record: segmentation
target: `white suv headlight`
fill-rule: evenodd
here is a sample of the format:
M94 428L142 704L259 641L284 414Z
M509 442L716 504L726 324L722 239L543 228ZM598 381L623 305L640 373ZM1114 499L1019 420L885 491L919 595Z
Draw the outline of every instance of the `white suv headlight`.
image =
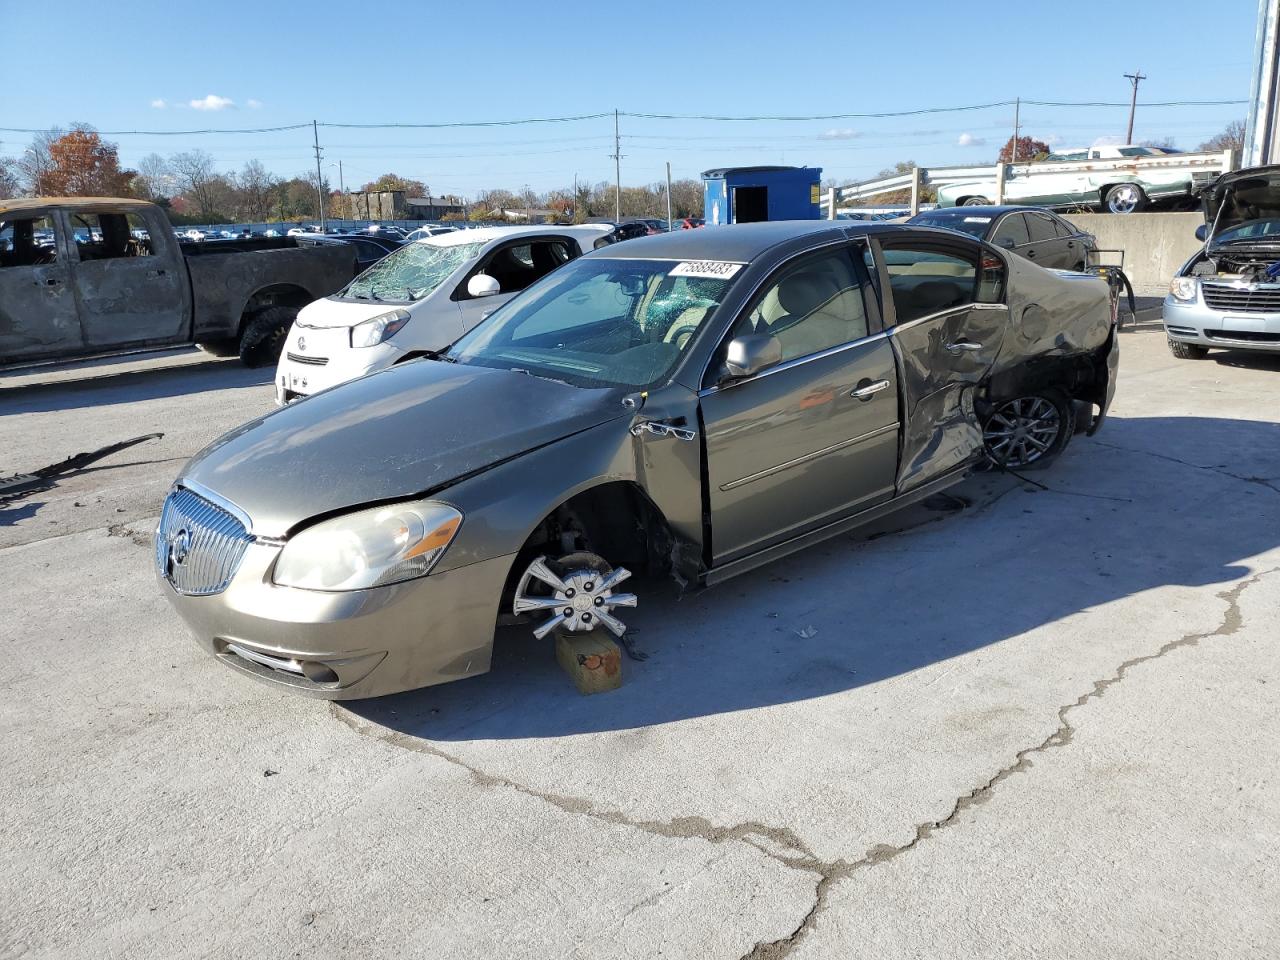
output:
M1170 283L1170 294L1177 300L1187 302L1194 301L1197 296L1197 280L1193 277L1175 276Z
M389 338L401 329L411 318L411 314L403 309L398 309L374 317L355 325L351 329L351 347L356 348L376 346Z
M427 575L451 543L463 519L462 513L448 504L432 501L417 501L367 509L318 523L289 539L276 562L272 580L276 584L320 591L348 591L390 584Z

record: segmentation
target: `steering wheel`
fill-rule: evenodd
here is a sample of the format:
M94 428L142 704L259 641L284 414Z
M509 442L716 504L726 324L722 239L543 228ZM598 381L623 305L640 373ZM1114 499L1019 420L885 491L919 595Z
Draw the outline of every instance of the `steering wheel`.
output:
M677 324L667 331L664 337L664 342L674 344L678 349L683 349L691 337L699 326L699 322L688 322L690 323Z

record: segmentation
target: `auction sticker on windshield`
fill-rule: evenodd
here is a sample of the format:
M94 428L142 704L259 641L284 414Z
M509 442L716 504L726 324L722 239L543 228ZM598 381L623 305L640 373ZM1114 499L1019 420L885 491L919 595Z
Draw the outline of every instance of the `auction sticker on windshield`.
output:
M668 274L674 277L729 278L735 275L744 264L720 261L700 260L680 262Z

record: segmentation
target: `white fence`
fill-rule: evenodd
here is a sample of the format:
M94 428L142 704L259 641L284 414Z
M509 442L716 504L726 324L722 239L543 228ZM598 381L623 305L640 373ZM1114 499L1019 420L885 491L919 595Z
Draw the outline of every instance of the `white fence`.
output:
M835 211L843 204L858 203L865 205L868 200L895 191L910 190L910 207L913 214L919 211L921 189L971 181L994 182L994 203L1005 202L1005 185L1012 180L1035 180L1040 177L1118 171L1137 174L1150 170L1165 175L1185 169L1193 181L1207 180L1220 173L1232 170L1234 163L1233 150L1221 152L1182 154L1100 160L1046 161L1011 164L917 167L909 172L829 189L821 202L824 218L835 219Z

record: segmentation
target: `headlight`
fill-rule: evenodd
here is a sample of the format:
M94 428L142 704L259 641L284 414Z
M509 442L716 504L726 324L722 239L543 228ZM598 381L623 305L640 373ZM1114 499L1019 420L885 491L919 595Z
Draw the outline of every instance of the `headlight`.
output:
M400 330L411 317L410 313L401 308L372 318L351 327L351 344L353 348L371 347L383 342Z
M1197 282L1194 277L1173 277L1170 286L1171 295L1176 299L1182 301L1195 301L1197 294Z
M431 501L417 501L369 509L331 519L307 528L287 542L275 565L273 580L276 584L320 591L341 591L363 589L425 576L445 552L462 522L462 513L447 504Z

